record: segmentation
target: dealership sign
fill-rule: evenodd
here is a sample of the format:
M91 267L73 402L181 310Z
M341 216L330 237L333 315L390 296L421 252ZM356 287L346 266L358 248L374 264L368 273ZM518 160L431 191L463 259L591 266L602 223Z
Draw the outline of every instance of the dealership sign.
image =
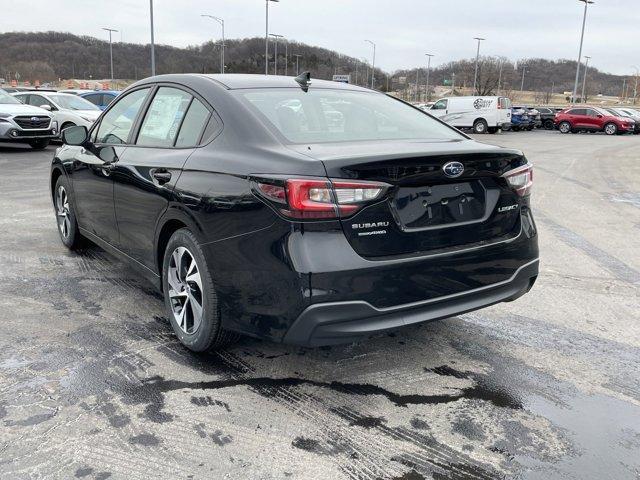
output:
M333 75L333 81L337 82L346 83L351 83L350 75Z

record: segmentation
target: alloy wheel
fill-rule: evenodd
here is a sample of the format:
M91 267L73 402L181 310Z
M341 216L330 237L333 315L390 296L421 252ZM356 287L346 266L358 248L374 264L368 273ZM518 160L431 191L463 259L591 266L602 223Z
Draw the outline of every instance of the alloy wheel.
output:
M613 124L608 124L606 127L605 131L608 135L612 135L616 133L617 129L615 125Z
M190 335L195 333L202 323L203 311L203 292L201 275L196 261L192 253L186 247L178 247L173 252L170 259L166 280L169 286L168 292L172 311L176 323L183 332Z
M59 186L56 198L57 221L59 230L62 236L66 239L69 237L71 231L70 208L67 194L64 186Z

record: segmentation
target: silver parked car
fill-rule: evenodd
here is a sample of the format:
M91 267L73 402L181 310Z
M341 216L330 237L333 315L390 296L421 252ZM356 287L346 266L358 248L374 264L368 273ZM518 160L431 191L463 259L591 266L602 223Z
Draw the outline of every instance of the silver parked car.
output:
M33 149L43 149L47 147L51 139L56 138L59 134L57 122L52 118L52 114L45 110L40 108L22 104L12 96L0 89L0 142L13 142L28 143Z

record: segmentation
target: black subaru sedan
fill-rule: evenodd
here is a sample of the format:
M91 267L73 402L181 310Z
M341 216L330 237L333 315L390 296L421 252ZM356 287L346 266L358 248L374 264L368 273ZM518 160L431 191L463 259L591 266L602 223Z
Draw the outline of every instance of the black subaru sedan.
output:
M519 151L480 144L420 110L384 94L350 85L301 77L195 74L154 76L134 84L114 101L88 132L83 126L66 129L52 164L51 189L60 237L65 246L75 250L88 240L125 260L163 291L168 318L181 342L194 352L217 348L242 334L310 347L356 341L376 332L448 317L517 298L530 290L538 274L537 232L529 204L533 167Z

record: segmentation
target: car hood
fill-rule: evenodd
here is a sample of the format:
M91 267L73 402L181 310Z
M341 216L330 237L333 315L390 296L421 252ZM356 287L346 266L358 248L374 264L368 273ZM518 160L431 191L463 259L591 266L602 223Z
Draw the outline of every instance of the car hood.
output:
M41 108L29 105L21 104L0 104L0 112L5 113L12 115L44 115L51 116L48 111Z
M73 110L72 112L76 114L91 120L91 121L95 121L100 115L102 113L101 111L91 110Z

